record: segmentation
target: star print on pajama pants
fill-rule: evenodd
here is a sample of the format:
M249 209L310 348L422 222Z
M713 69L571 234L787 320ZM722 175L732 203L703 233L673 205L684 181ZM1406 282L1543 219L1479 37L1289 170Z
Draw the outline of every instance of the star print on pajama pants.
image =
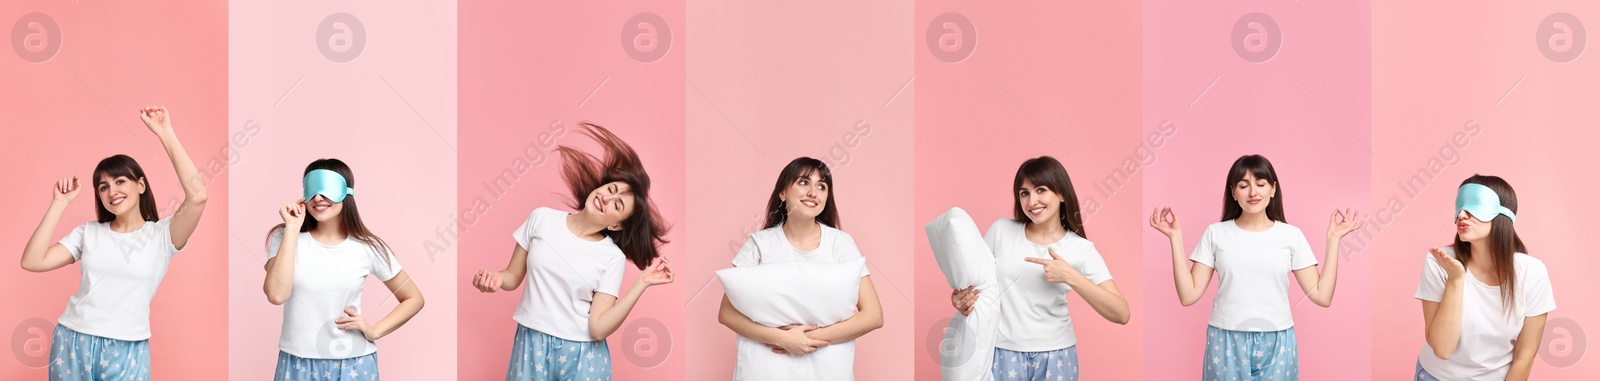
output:
M1280 331L1262 332L1232 331L1208 326L1203 372L1203 379L1207 381L1265 381L1298 380L1298 356L1294 328Z
M132 341L117 340L80 333L58 324L54 330L48 367L48 380L53 381L146 381L150 379L150 356L148 340Z
M1416 366L1416 371L1414 377L1414 381L1440 381L1425 370L1422 366L1419 361Z
M326 381L380 381L376 353L348 359L313 359L299 357L280 351L277 362L274 381L303 381L307 380Z
M508 372L506 377L506 381L610 381L612 377L609 349L605 340L583 342L566 340L531 329L519 324L514 339Z
M992 373L996 381L1078 381L1078 359L1075 346L1058 350L1038 352L1020 352L996 348L992 369Z

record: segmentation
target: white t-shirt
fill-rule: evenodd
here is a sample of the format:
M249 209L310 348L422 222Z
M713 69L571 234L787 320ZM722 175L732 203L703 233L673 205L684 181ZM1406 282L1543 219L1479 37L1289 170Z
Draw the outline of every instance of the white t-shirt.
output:
M1419 356L1420 365L1432 375L1441 380L1504 380L1509 372L1514 342L1524 326L1524 318L1546 314L1556 308L1546 266L1538 259L1523 253L1515 253L1513 265L1516 276L1515 300L1517 304L1511 317L1506 314L1499 287L1486 285L1473 276L1469 268L1465 274L1467 280L1463 281L1461 334L1457 347L1448 360L1439 359L1426 340ZM1425 255L1425 263L1415 296L1418 300L1442 302L1447 273L1430 255ZM1452 257L1456 257L1452 248L1444 247L1444 251Z
M568 213L554 209L542 207L536 209L512 235L517 244L527 251L527 268L522 297L512 319L524 326L566 340L583 342L596 341L589 329L590 308L596 292L618 296L627 261L621 249L608 237L598 241L590 241L575 235L567 225Z
M1246 231L1238 227L1234 219L1209 225L1191 255L1191 260L1215 269L1219 284L1208 325L1225 330L1259 332L1281 331L1294 327L1288 296L1289 283L1288 276L1291 271L1306 268L1317 264L1309 243L1299 228L1283 222L1275 222L1268 230L1257 232Z
M385 252L380 258L379 249L349 237L336 245L328 245L315 240L309 232L297 233L293 283L291 295L285 302L280 337L280 350L294 356L312 359L342 359L359 357L377 352L376 344L369 341L358 331L340 330L334 320L348 316L343 309L351 308L362 315L361 296L367 276L372 275L381 281L388 281L403 269L394 254ZM276 257L284 233L280 230L273 233L268 243L268 258ZM364 316L368 324L375 324L382 316Z
M71 297L58 323L68 328L83 334L125 341L139 341L151 338L149 321L150 303L167 270L170 260L181 250L172 245L169 219L145 223L136 231L121 234L110 229L110 224L91 221L77 227L59 241L80 265L81 277L79 291Z
M1065 296L1072 289L1065 284L1051 283L1046 280L1042 265L1028 262L1024 258L1052 259L1047 250L1052 249L1070 265L1093 283L1099 284L1112 279L1106 264L1091 242L1069 231L1058 241L1049 245L1042 245L1029 241L1025 234L1025 223L1009 219L1002 219L993 223L985 235L985 240L996 258L996 270L999 288L1000 332L995 347L1020 352L1038 352L1065 349L1077 343Z
M832 263L864 258L851 236L844 232L820 223L821 237L817 248L803 252L792 245L780 225L753 233L733 258L732 264L737 267L751 266L764 264L802 261L818 263ZM854 380L853 362L848 366L836 366L820 370L814 375L787 374L783 375L767 375L766 380L792 381L814 377L818 380ZM833 357L837 354L844 354L853 359L855 341L832 343L804 356ZM754 353L770 351L764 344L738 335L737 340L737 353ZM749 374L739 368L751 365L739 358L736 362L736 374ZM861 277L866 277L871 273L863 266Z

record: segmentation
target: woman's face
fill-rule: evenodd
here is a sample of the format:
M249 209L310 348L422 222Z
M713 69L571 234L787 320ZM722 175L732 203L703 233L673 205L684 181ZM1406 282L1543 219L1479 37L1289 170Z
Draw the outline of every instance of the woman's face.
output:
M828 184L821 181L820 171L813 171L809 175L797 179L780 193L779 197L783 202L790 218L798 218L804 221L813 220L822 213L829 197L830 188Z
M96 192L103 207L115 215L120 216L130 212L137 213L139 206L140 196L146 191L146 187L142 179L136 180L123 176L112 177L108 175L102 175L96 184Z
M616 231L622 229L621 225L634 211L636 199L629 184L621 181L614 181L603 185L591 191L588 195L581 213L585 213L605 225L606 229Z
M1456 226L1457 230L1458 239L1464 242L1477 242L1486 239L1492 231L1492 223L1480 221L1465 210L1458 212L1456 218L1457 222Z
M1018 203L1033 224L1058 223L1060 210L1063 200L1061 195L1047 186L1034 184L1030 180L1024 179L1021 188L1017 190Z
M1257 179L1253 173L1247 172L1244 178L1232 186L1232 196L1241 207L1245 214L1253 214L1264 213L1276 191L1275 184L1263 179Z
M334 203L324 196L319 194L306 202L306 208L311 217L318 222L325 222L338 217L342 210L343 203Z

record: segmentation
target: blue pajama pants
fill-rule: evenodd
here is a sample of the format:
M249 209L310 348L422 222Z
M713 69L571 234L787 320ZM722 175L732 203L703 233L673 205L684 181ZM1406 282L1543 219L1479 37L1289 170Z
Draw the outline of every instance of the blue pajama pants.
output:
M299 357L280 351L277 362L274 381L301 381L305 380L328 381L375 381L380 380L376 353L348 359L315 359Z
M1416 366L1416 371L1414 377L1414 381L1440 381L1425 370L1422 366L1419 361Z
M1078 381L1078 359L1075 346L1057 350L1038 352L1019 352L995 347L995 355L992 368L992 373L996 381Z
M1232 331L1208 326L1203 372L1203 379L1207 381L1265 381L1298 380L1298 355L1294 328L1280 331L1264 332Z
M58 324L54 331L48 367L48 380L53 381L149 381L151 372L149 345L148 340L132 341L117 340L80 333Z
M609 348L605 340L583 342L566 340L537 331L519 324L514 339L510 362L506 378L507 381L610 381L612 377Z

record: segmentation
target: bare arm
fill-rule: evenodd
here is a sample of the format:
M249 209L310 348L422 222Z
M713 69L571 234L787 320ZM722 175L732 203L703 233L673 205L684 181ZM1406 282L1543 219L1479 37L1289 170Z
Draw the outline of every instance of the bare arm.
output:
M1442 297L1440 302L1421 300L1425 322L1425 340L1434 351L1434 355L1441 359L1449 359L1457 347L1461 333L1464 278L1465 268L1459 261L1446 255L1439 248L1434 248L1430 251L1436 262L1446 269L1447 277Z
M1339 241L1347 234L1360 228L1363 224L1360 219L1359 212L1348 209L1342 211L1336 210L1330 217L1325 251L1320 274L1315 270L1315 266L1300 269L1293 272L1298 282L1309 299L1319 306L1326 307L1331 306L1335 292L1337 280L1338 266Z
M509 264L501 271L480 270L475 276L472 284L482 292L487 293L492 293L498 290L513 291L517 289L526 278L528 251L519 244L515 244Z
M185 199L172 217L170 229L171 240L175 248L183 248L197 227L204 210L208 198L205 184L196 166L183 147L171 126L171 121L166 108L157 106L140 109L140 118L159 139L172 163L185 194Z
M369 341L374 341L393 332L402 326L419 313L426 303L419 289L403 269L389 280L384 282L386 286L396 298L399 304L380 320L371 326L366 333Z
M665 257L657 257L636 280L623 297L619 298L605 293L595 293L591 305L589 320L589 328L591 336L596 340L603 340L620 328L635 305L649 287L657 285L671 283L675 277Z
M1069 284L1099 315L1111 322L1121 325L1127 324L1132 317L1127 302L1115 284L1113 280L1108 280L1098 284L1089 284L1075 285Z
M859 289L858 304L858 312L845 320L826 327L819 328L808 333L807 337L832 343L838 343L853 340L882 327L884 323L883 313L880 302L869 276L861 278Z
M78 194L80 190L77 177L69 179L63 179L54 184L52 201L44 216L27 242L24 249L20 265L24 270L32 272L45 272L60 268L75 262L74 256L61 244L51 242L51 238L66 208Z
M1203 296L1214 274L1214 269L1206 264L1194 263L1192 267L1189 259L1185 257L1180 222L1171 208L1164 208L1153 211L1150 220L1150 224L1169 238L1172 256L1174 284L1181 304L1185 306L1193 305Z
M294 282L298 234L305 217L304 199L284 205L280 208L279 213L285 224L282 229L282 238L275 256L268 259L265 266L266 272L263 288L269 302L275 305L282 305L291 295Z
M1541 315L1525 318L1523 327L1513 348L1513 360L1507 377L1507 381L1525 381L1530 378L1532 366L1542 342L1542 337L1548 314Z

